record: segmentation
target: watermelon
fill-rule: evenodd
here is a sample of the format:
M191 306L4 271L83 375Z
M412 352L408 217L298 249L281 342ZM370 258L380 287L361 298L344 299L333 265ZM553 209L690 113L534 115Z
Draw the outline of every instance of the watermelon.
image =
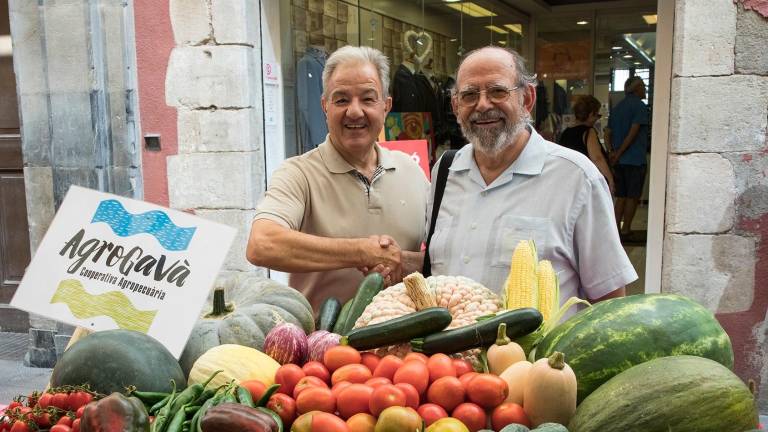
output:
M700 357L683 355L658 358L629 368L612 378L587 397L578 408L567 428L572 432L719 432L730 431L739 432L757 428L758 414L753 395L745 384L731 371L717 362Z
M709 358L732 370L734 359L732 346L728 336L710 311L688 298L673 294L645 294L607 300L581 311L556 327L536 346L535 359L547 357L556 351L562 352L577 377L577 399L579 403L602 384L619 373L635 365L660 357L675 355L692 355Z

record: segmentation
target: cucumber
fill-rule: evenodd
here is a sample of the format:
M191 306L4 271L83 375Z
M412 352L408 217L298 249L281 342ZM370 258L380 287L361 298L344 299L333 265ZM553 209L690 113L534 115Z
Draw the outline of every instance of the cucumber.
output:
M448 309L439 307L431 307L383 322L352 330L341 338L340 344L351 346L359 350L365 350L407 342L411 339L441 331L451 323L452 317Z
M349 310L352 304L352 299L345 302L341 309L336 321L334 324L332 332L338 334L342 334L344 326L345 326L346 320L349 314Z
M353 299L350 308L340 335L345 335L353 328L356 321L362 314L364 310L371 302L374 296L383 288L384 280L380 273L371 273L363 279Z
M317 324L316 326L317 330L321 330L332 331L342 308L340 301L334 297L328 297L323 303L320 308Z
M507 327L506 333L509 338L514 339L533 332L541 325L543 318L540 312L533 308L523 308L510 311L505 311L490 318L463 327L431 334L425 337L411 340L411 347L415 351L429 355L437 353L452 354L470 349L490 346L495 342L499 325L504 322Z

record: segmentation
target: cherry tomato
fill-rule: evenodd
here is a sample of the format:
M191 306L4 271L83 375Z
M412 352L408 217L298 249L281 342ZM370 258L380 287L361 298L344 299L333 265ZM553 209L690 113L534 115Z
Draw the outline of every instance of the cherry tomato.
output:
M420 416L424 419L426 426L430 425L439 419L448 417L448 414L444 408L436 404L432 403L427 403L420 406L417 411Z
M310 361L305 364L302 368L307 376L315 376L321 379L327 383L330 383L331 374L328 370L321 362L315 361Z
M364 383L367 385L374 388L379 386L382 385L388 384L392 384L390 380L391 379L389 379L385 377L373 377L369 379Z
M295 420L297 412L295 400L286 394L276 393L272 395L267 403L266 407L279 415L286 429L290 428L291 423Z
M328 388L328 386L325 382L318 378L313 376L306 376L297 383L293 391L292 397L297 400L299 394L303 391L309 388L315 387Z
M81 422L80 418L77 418L73 421L72 426L72 432L79 432L80 428L80 422Z
M446 355L438 352L430 357L427 362L430 378L430 383L434 382L438 379L445 376L451 376L456 377L457 375L456 369L453 363L453 359Z
M515 403L503 403L494 409L491 415L491 421L494 429L499 430L505 426L514 423L521 424L531 428L531 423L522 406Z
M258 380L250 380L240 381L239 385L249 390L251 396L254 401L258 401L265 392L267 388L265 384ZM82 412L78 415L76 415L77 419L82 417ZM78 413L81 411L78 408Z
M10 430L10 432L30 432L30 428L26 421L22 420L16 420L13 424Z
M422 362L417 360L411 360L413 361L408 361L396 371L392 381L396 384L403 382L409 383L415 387L420 394L424 394L427 389L429 382L429 371L427 367L426 362Z
M381 359L378 355L369 352L361 353L361 360L362 364L366 366L371 372L375 370L377 366Z
M69 395L66 393L60 392L62 393L57 393L53 394L53 399L52 397L51 405L52 405L63 410L68 410L68 401Z
M52 427L51 426L50 432L71 432L71 430L72 430L70 426L57 424Z
M418 392L414 386L408 383L401 383L395 384L395 386L401 389L405 393L406 397L406 406L414 409L415 411L418 407L420 402L420 396Z
M292 395L296 385L300 380L306 376L306 375L302 368L295 364L286 364L279 367L275 374L275 383L281 385L277 390L278 393L283 393L288 395Z
M323 362L330 372L333 373L336 369L349 364L357 364L361 363L361 354L354 348L349 346L339 345L330 348L324 353Z
M69 394L67 401L68 406L67 410L76 410L81 407L92 401L93 397L90 393L83 391L76 391Z
M15 408L21 407L24 405L20 402L15 400L11 402L10 403L6 408L6 410L11 410Z
M370 400L374 390L373 388L363 384L352 384L339 391L337 399L337 405L340 416L344 419L348 419L359 413L370 413Z
M426 364L428 360L428 358L425 354L416 352L410 352L403 358L404 362L407 362L413 360L417 360L421 362Z
M444 376L435 381L429 388L427 394L427 400L442 407L449 412L453 411L457 406L465 401L465 390L461 382L458 378L451 376Z
M507 383L503 379L496 375L483 373L478 375L471 379L467 385L466 389L469 400L477 404L486 409L492 409L504 402L507 397L509 392Z
M385 377L391 381L393 378L396 371L404 364L403 360L393 355L387 355L380 360L376 368L373 373L373 377Z
M53 395L54 394L48 393L43 393L38 399L38 401L37 405L41 408L45 409L52 405Z
M342 381L348 381L354 383L363 383L372 377L371 371L364 365L360 364L349 364L336 369L333 373L331 379L332 385Z
M455 370L456 368L456 377L460 377L466 373L470 372L474 372L474 369L472 365L468 360L462 359L454 359L452 360Z
M40 428L46 428L52 425L49 413L44 411L37 414L33 414L32 419ZM37 412L39 411L34 411Z
M65 425L71 427L73 420L69 415L62 415L56 423L57 424Z
M393 385L383 385L374 389L370 399L369 407L371 414L377 417L385 409L392 406L406 406L407 398L403 390Z
M82 417L84 412L85 406L78 408L75 414L75 417L79 419L80 418ZM259 398L255 399L253 400L259 400L257 399ZM242 381L241 384L242 386Z
M301 413L301 414L316 410L330 413L334 413L336 410L336 401L330 389L319 387L310 387L300 392L296 400L296 404L297 412Z
M473 403L462 403L453 410L451 417L455 418L464 423L471 432L475 432L485 428L487 422L487 418L484 409Z

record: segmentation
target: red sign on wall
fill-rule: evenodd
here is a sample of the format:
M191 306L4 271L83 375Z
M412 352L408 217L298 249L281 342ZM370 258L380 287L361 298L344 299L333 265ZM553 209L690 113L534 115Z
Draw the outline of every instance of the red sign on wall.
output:
M403 152L410 156L423 170L428 180L430 180L429 155L428 150L428 144L427 140L399 140L397 141L380 141L379 143L381 146L390 150L398 150Z

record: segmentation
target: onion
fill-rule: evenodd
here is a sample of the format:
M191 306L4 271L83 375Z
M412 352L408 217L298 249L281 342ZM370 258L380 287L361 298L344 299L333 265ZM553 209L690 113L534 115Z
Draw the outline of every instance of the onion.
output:
M308 347L308 340L302 328L290 323L282 323L272 328L265 337L264 346L264 353L265 353L281 364L292 363L302 365L307 355Z
M310 334L308 338L308 361L318 361L322 363L325 351L334 346L339 345L340 335L323 330L319 330Z

